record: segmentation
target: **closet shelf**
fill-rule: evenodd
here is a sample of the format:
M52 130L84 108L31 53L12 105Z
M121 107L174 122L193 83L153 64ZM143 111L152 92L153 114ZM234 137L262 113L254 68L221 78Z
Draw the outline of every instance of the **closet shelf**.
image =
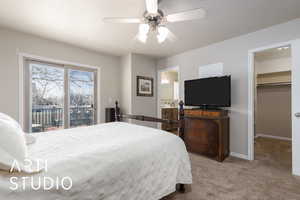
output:
M284 71L280 71L272 72L258 73L257 72L257 76L268 76L272 75L285 74L291 74L291 70L286 70Z

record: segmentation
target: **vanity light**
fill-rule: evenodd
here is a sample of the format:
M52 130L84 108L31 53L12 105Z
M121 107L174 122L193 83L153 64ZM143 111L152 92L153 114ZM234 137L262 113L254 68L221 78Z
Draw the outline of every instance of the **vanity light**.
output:
M285 47L280 47L276 49L280 51L282 50L286 50L290 48L291 47L287 46Z
M167 79L162 79L161 82L161 84L169 84L171 82Z

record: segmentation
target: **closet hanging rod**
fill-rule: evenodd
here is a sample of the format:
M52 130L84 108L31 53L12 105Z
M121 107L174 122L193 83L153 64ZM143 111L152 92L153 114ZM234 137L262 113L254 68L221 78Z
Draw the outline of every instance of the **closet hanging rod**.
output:
M279 82L277 83L267 83L257 84L257 87L263 87L278 86L290 86L291 84L291 82Z

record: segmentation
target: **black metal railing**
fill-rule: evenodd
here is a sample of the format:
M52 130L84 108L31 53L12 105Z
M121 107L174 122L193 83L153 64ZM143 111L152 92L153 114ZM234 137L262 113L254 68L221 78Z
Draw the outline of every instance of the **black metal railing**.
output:
M32 132L39 132L58 129L63 128L64 118L64 111L62 107L50 106L37 106L32 109ZM71 106L70 109L70 127L84 126L88 125L92 125L94 121L94 115L93 108L90 106Z

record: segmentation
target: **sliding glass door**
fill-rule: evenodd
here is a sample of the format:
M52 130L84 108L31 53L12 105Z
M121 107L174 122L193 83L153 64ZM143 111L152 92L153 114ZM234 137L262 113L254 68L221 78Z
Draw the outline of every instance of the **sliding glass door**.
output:
M69 111L70 127L84 126L91 125L95 123L95 73L90 71L86 71L71 69L68 71L69 79Z
M25 86L26 94L26 98L25 107L27 107L25 117L28 120L27 131L32 132L41 132L66 128L92 125L96 123L96 108L95 104L97 95L96 93L97 89L96 80L97 80L96 71L84 68L45 63L34 61L27 61L28 69L25 74L26 82Z
M29 95L30 101L31 115L29 111L27 118L28 117L30 121L30 128L32 132L45 131L60 129L64 128L64 88L64 68L58 67L54 65L45 64L36 62L31 62L29 66L30 71L30 82Z

